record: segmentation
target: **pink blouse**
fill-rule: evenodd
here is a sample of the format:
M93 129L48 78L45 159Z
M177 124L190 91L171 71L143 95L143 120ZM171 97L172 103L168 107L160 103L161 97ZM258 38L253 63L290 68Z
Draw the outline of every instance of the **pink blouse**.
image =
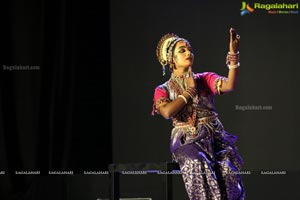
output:
M194 75L197 85L198 96L200 100L200 108L210 110L214 110L214 95L218 94L222 94L222 93L218 91L218 87L220 87L222 83L222 80L226 80L227 78L219 75L213 72L202 72L204 73L200 73L194 74ZM156 87L155 89L153 102L153 106L152 115L154 115L154 112L158 112L157 107L163 102L169 102L175 99L179 94L176 93L173 88L171 88L169 83L172 78L171 77L168 81L163 84Z

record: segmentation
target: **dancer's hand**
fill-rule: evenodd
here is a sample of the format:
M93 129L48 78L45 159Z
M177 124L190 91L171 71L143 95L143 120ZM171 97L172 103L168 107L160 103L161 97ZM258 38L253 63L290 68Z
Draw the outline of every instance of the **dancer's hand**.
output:
M230 53L237 53L239 50L240 37L235 30L236 29L230 28L230 38L229 49Z
M196 84L193 74L192 69L193 68L189 67L188 72L186 75L185 82L186 80L187 87L189 87L194 89L196 88Z

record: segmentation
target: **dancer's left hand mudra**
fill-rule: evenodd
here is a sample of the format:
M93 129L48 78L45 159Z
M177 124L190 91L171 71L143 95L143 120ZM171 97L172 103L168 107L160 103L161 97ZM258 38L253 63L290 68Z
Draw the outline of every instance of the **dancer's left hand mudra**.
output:
M196 87L196 83L193 75L192 68L193 67L189 67L188 71L185 78L186 83L188 88L190 88L195 89Z
M239 50L240 37L238 33L237 33L235 29L231 28L230 29L230 38L229 49L230 53L237 53Z

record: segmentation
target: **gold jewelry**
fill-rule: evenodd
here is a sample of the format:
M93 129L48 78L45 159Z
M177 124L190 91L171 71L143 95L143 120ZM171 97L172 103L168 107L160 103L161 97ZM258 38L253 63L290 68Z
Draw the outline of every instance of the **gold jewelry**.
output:
M178 97L183 99L185 103L186 104L187 104L187 100L186 97L185 97L182 95L178 95Z
M229 65L228 63L227 67L230 69L234 69L239 67L240 65L239 61L236 65Z
M175 34L171 33L167 33L169 34L165 34L160 40L157 46L156 51L156 55L158 59L158 60L163 67L163 75L165 74L164 69L165 66L169 64L170 65L172 61L173 55L173 50L177 42L182 41L189 43L186 39L182 38L181 38Z

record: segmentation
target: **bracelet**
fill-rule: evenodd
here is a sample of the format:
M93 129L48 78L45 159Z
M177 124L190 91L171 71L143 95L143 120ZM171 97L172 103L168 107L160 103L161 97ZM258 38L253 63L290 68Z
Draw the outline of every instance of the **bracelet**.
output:
M182 98L184 100L185 104L187 104L187 100L186 97L185 97L182 95L178 95L178 97Z
M184 91L193 99L197 94L197 90L193 88L189 87L188 86L187 90Z
M239 51L238 51L235 53L228 52L228 55L239 55Z
M186 92L190 97L191 98L193 99L195 97L187 90L183 92Z
M226 64L229 65L231 61L238 62L239 60L239 53L240 55L239 51L236 53L232 53L228 52L226 58Z
M235 65L228 65L230 64L227 65L228 69L234 69L240 67L240 63L239 62Z

